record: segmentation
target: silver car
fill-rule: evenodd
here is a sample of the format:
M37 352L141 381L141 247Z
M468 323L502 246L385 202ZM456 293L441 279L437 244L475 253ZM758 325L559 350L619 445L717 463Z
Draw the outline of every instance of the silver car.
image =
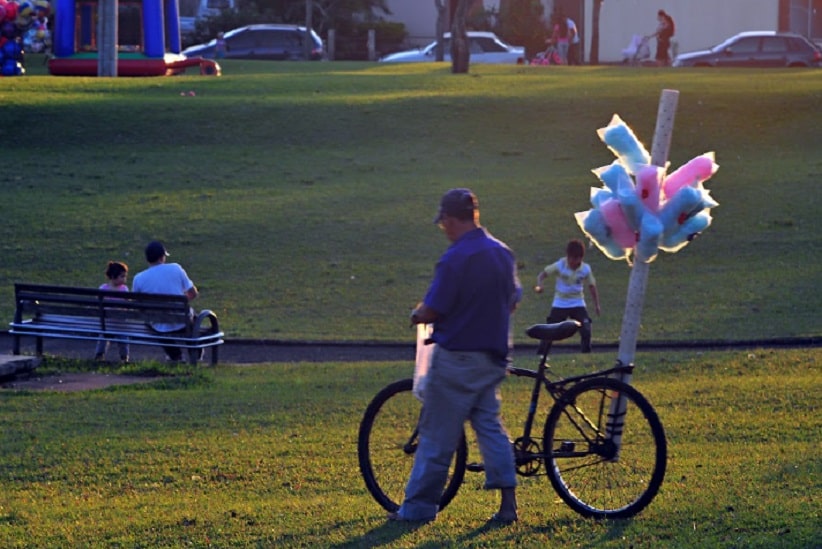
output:
M751 31L738 34L707 50L681 54L677 56L673 63L674 67L817 67L822 66L822 50L803 36L795 33L770 31Z
M480 31L467 31L469 41L470 63L515 64L523 64L525 57L524 47L508 45L493 33ZM436 60L436 40L430 44L424 47L412 50L394 53L385 56L380 59L381 62L431 62ZM450 47L450 41L451 33L444 33L444 61L451 62Z

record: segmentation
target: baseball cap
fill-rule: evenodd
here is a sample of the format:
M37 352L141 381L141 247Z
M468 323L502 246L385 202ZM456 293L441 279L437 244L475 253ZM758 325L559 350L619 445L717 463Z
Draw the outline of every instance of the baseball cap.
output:
M434 220L434 223L439 223L444 215L460 218L464 218L466 214L473 213L478 207L478 201L476 196L470 189L464 188L455 188L446 192L441 199L440 206L438 213Z
M157 261L163 256L168 256L170 255L161 241L152 241L146 246L145 251L146 260L150 263L153 263Z

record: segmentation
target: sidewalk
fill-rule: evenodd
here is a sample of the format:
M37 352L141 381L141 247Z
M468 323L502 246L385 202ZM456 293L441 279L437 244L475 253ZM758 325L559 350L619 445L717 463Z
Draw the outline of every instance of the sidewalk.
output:
M228 339L219 349L219 363L234 364L292 362L415 361L415 343L319 342L237 339ZM704 341L686 342L664 341L638 342L637 351L718 350L762 348L816 347L822 345L822 338L817 337L801 338L779 338L737 341ZM94 353L94 342L53 339L44 339L44 350L45 354L71 358L92 358ZM132 360L161 360L165 357L162 349L158 347L134 345L130 349ZM531 361L536 352L537 344L517 344L514 350L515 358ZM552 354L575 353L579 351L578 340L572 339L553 345ZM0 355L11 355L12 337L5 331L0 333ZM617 354L618 346L616 342L594 343L594 352ZM24 355L34 355L34 338L28 337L22 340L21 350ZM109 359L116 360L116 349L109 349ZM205 361L210 357L206 351Z

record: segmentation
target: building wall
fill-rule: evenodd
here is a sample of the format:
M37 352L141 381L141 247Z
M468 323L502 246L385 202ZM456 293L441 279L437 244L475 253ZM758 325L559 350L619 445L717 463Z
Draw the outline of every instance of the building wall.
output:
M674 41L679 52L699 50L715 45L731 35L747 30L778 30L780 20L780 3L785 12L787 4L799 2L803 4L809 0L605 0L601 5L599 30L600 34L599 60L604 63L620 62L623 58L622 51L629 45L634 34L645 35L653 34L657 26L656 13L662 8L674 18L676 26ZM413 46L429 44L435 37L436 15L435 0L387 0L393 14L386 19L405 23L408 34L408 43ZM594 0L578 0L580 13L584 13L584 22L577 21L584 41L585 60L590 59L591 19ZM487 9L498 9L501 0L476 0L482 2ZM542 0L547 18L554 4L554 0ZM655 56L656 43L652 39L650 55ZM575 0L562 0L566 4L573 4ZM821 0L810 0L815 7Z
M601 62L617 62L622 60L622 50L630 44L633 34L649 35L654 33L657 25L656 13L659 9L663 9L674 18L676 29L675 38L679 52L684 52L702 49L715 45L731 35L747 30L777 30L779 17L779 0L610 0L602 2L600 14L600 42L599 57ZM586 28L591 29L592 0L585 0ZM651 56L655 56L655 40L651 45ZM585 40L590 45L590 31Z

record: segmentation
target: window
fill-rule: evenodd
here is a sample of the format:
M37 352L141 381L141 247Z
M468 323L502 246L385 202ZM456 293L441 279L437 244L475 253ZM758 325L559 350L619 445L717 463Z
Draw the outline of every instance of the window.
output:
M730 46L731 51L736 54L747 54L756 53L759 49L760 37L745 37Z
M781 37L763 37L762 48L763 53L786 53L788 48L785 40Z

